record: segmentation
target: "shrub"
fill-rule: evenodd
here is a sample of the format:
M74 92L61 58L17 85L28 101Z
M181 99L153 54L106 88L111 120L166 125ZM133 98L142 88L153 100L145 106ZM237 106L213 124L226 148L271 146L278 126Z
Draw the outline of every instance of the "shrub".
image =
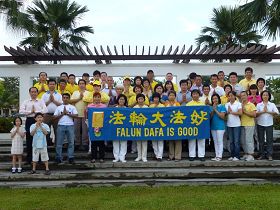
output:
M276 130L280 130L280 115L278 115L274 117L274 129Z
M0 120L0 133L9 133L13 126L13 118L7 117L1 117Z

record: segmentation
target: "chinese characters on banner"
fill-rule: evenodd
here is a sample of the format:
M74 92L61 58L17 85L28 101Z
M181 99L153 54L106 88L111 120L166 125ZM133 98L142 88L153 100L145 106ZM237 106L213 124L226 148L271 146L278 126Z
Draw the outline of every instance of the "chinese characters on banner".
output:
M176 140L199 139L209 138L210 134L210 108L207 106L183 106L179 107L149 108L138 109L128 108L89 108L88 111L89 132L91 141L100 140L104 140L108 141L113 140Z

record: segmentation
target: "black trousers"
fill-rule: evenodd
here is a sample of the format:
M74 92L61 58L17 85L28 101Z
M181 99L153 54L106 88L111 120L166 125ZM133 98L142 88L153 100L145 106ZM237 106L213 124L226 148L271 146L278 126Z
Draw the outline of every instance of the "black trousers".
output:
M32 161L32 148L33 136L30 135L30 126L36 122L34 118L32 117L27 117L26 120L25 124L26 134L26 153L27 151L26 161L29 163L33 162Z
M99 154L99 159L104 159L105 155L105 145L104 141L92 141L91 144L91 158L93 159L97 159L97 151ZM97 150L98 148L98 152Z

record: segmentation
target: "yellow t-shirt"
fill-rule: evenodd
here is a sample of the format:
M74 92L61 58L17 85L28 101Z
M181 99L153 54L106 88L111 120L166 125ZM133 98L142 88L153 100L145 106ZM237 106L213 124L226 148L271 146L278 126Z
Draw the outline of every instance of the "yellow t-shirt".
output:
M38 94L37 98L40 99L41 99L42 95L49 90L47 83L44 83L44 84L37 82L39 83L35 83L34 86L35 87L39 90L37 91L41 93ZM40 92L41 89L43 85L45 90L45 91Z
M85 102L89 103L93 103L93 92L89 92L89 93L84 95L83 100ZM110 98L107 93L103 92L100 92L101 96L101 103L106 104L109 102Z
M136 99L136 95L134 95L130 97L128 101L128 106L130 107L134 106L137 102ZM149 104L149 100L147 96L145 96L145 103L144 101L145 105L149 106L150 102Z
M70 98L71 97L71 93L65 88L65 90L63 91L61 91L59 85L56 91L62 95L63 93L67 93L70 94Z
M256 80L254 79L248 80L245 78L243 79L238 83L245 89L243 90L249 90L250 85L255 84L256 84Z
M77 84L71 85L69 82L66 87L66 90L70 92L72 95L74 91L78 91L79 89L79 88Z
M93 92L94 90L92 84L91 85L90 83L86 85L86 90L90 92Z
M219 80L217 83L218 86L223 87L226 85L231 84L229 82L224 80L223 85L221 84L223 83Z
M167 107L176 106L180 106L180 103L176 101L174 104L173 102L173 104L168 101L166 101L165 106Z
M77 103L73 104L76 108L78 113L78 117L84 117L84 112L87 106L87 103L82 100L79 100ZM74 91L71 97L71 99L79 99L80 97L80 91L76 90L78 91ZM90 94L90 92L86 91L84 92L84 96Z
M193 100L189 102L185 105L188 106L205 106L205 104L203 102L199 101L193 101Z
M224 105L228 102L229 102L229 100L228 96L224 95L220 97L221 101L221 104Z
M154 88L158 83L158 81L157 83L154 79L152 83L151 82L152 92L154 92Z
M133 96L135 96L135 93L133 92L133 88L134 87L130 86L128 92L125 93L124 91L123 93L127 98L129 102L129 99Z
M255 126L255 119L254 117L250 117L246 115L243 113L241 116L241 126ZM248 102L245 106L245 110L248 112L256 111L257 110L254 104L250 102Z

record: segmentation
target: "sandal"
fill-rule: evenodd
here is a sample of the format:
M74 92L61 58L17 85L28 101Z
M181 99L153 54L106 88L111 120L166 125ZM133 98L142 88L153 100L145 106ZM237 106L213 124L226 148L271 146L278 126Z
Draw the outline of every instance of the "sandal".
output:
M34 170L32 170L28 173L31 174L36 174L36 171Z

